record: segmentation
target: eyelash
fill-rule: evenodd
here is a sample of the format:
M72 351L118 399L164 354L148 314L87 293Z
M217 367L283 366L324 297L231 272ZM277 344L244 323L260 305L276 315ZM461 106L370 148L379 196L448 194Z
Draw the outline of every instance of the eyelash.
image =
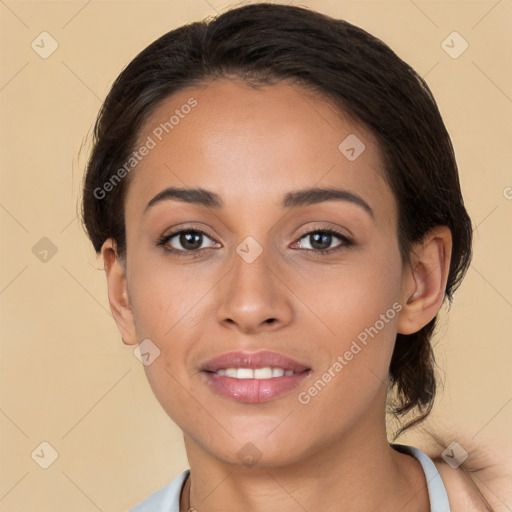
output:
M191 233L203 235L213 240L207 233L200 229L189 227L180 228L180 229L159 238L155 245L159 247L163 247L165 251L171 252L178 257L199 257L206 248L191 250L182 250L166 247L166 244L174 237L183 233ZM338 245L331 248L322 250L308 249L302 249L317 257L322 257L336 251L353 246L354 242L347 236L333 229L321 228L313 228L313 229L305 232L299 235L298 241L310 235L319 233L324 234L333 235L342 242Z

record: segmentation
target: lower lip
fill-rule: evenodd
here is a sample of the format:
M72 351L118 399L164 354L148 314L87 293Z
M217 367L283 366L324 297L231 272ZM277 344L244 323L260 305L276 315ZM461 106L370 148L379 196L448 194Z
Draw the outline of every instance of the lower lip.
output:
M274 399L297 387L309 373L309 371L305 371L300 373L294 373L293 375L263 379L238 379L220 375L210 372L204 372L207 381L214 390L221 395L239 402L246 403L259 403L269 401Z

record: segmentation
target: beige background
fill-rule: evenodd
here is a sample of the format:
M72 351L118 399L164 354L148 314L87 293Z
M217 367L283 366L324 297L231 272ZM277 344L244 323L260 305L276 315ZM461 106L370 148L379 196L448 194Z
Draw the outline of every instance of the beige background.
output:
M28 2L0 1L1 45L0 113L1 159L0 219L1 229L0 301L2 329L0 389L0 510L5 512L124 511L169 481L187 466L180 433L160 407L148 386L141 364L122 343L108 308L104 275L77 218L77 204L88 144L79 151L108 89L122 68L145 46L164 33L180 25L216 14L234 3L217 0L163 1L98 1ZM471 453L468 462L490 441L501 454L511 449L506 430L512 426L511 344L512 318L512 240L510 223L512 211L511 131L512 95L511 50L512 3L508 1L302 1L301 4L351 22L380 37L427 80L437 100L456 149L465 200L475 227L475 260L437 337L436 354L446 381L444 394L440 393L431 424L450 442L456 440ZM467 50L455 60L440 45L455 30L470 44ZM44 60L30 46L44 30L58 42L58 49ZM51 240L58 250L43 263L31 250L43 236ZM48 448L37 448L44 440L58 452L58 459L46 470L31 458L41 461L50 454ZM423 441L414 433L401 441L423 446ZM508 510L512 510L512 502L501 496Z

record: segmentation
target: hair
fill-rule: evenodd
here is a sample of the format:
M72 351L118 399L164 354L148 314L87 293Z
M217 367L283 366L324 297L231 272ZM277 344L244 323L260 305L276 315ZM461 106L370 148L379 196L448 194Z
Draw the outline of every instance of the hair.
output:
M185 25L169 32L157 39L132 60L116 79L102 106L94 127L93 144L84 179L82 210L83 223L97 254L106 238L114 238L119 258L126 258L124 200L131 175L121 180L99 199L97 193L130 158L145 121L164 99L183 88L203 85L208 81L222 78L239 79L250 85L271 85L284 80L310 90L339 106L340 113L347 114L368 128L376 138L382 156L386 178L398 205L398 239L402 261L409 264L412 244L422 241L431 229L437 226L448 226L452 236L452 252L444 300L452 301L453 293L462 281L471 261L472 226L463 202L454 151L434 98L425 81L381 40L344 20L335 19L303 7L263 3L232 9L214 18ZM389 411L398 419L416 411L415 417L401 428L395 438L406 429L424 420L432 409L436 391L435 362L431 341L436 326L437 316L415 334L397 334L389 371Z

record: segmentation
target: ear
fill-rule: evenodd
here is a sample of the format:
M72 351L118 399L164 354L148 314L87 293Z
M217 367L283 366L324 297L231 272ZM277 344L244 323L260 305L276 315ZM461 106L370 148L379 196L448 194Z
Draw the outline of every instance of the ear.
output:
M418 331L434 318L443 303L450 265L452 248L452 238L450 229L446 226L438 226L429 231L421 243L415 244L412 251L411 264L405 270L402 292L402 307L398 319L398 332L402 334L411 334Z
M112 313L122 337L123 342L128 345L132 345L137 344L137 338L135 330L135 326L127 289L126 271L124 263L119 257L117 253L117 248L114 240L110 237L104 243L101 249L107 281L108 299Z

